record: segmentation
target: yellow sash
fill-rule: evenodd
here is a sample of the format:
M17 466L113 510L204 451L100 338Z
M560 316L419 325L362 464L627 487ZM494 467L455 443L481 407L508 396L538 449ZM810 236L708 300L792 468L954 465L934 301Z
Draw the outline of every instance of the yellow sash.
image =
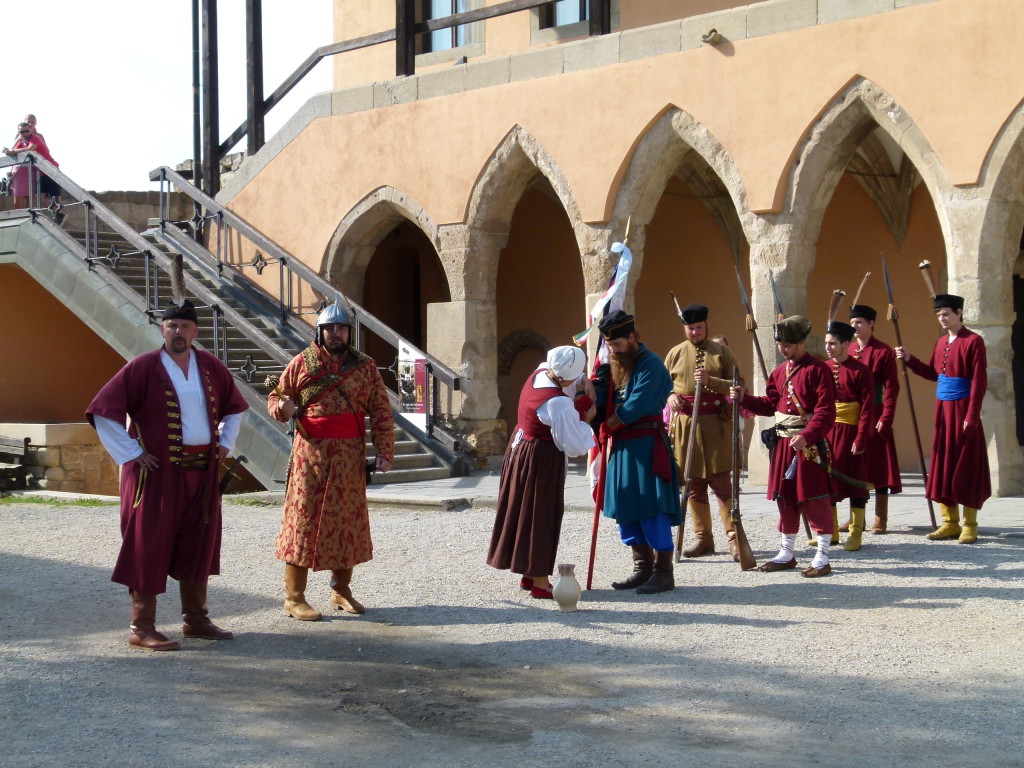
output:
M859 422L861 410L859 402L855 401L845 402L836 401L836 422L853 426L856 426Z

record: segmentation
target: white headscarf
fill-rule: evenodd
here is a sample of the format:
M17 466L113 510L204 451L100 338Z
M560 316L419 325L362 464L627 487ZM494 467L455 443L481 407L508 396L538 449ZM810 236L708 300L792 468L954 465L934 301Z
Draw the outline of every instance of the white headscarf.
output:
M550 350L547 355L547 363L554 375L563 380L576 381L584 371L586 360L585 352L574 346L559 346Z

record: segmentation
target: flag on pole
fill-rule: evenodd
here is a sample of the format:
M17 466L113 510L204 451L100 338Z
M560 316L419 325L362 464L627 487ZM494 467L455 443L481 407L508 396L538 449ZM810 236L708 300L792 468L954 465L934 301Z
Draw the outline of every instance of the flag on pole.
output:
M632 255L630 250L624 243L616 242L611 246L612 253L619 253L620 257L608 287L591 309L588 315L589 326L583 331L573 336L573 341L579 346L583 346L590 334L608 312L623 308L625 294L629 271L632 263Z

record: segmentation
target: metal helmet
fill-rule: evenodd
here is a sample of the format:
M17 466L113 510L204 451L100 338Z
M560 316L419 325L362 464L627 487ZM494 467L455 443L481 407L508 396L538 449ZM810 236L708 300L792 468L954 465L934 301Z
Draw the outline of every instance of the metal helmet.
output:
M317 327L315 340L318 345L322 343L323 335L321 331L322 326L328 325L339 324L345 325L350 327L353 325L350 311L341 304L341 298L340 294L336 294L336 298L334 302L323 309L318 316L317 321Z

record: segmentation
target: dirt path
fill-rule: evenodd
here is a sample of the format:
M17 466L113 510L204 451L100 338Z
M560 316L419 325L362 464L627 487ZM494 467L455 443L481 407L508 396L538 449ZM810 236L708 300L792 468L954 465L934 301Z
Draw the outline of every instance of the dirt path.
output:
M628 555L607 523L602 530L595 584L578 613L563 614L519 591L515 578L482 565L494 513L474 509L451 513L391 510L374 513L376 560L356 571L355 593L370 609L363 618L332 614L324 623L301 623L280 615L280 568L272 553L279 508L229 506L224 535L224 575L211 581L210 601L213 618L238 634L233 642L185 641L182 652L157 654L128 649L128 597L108 580L118 540L116 508L0 505L0 764L14 768L129 766L509 766L859 766L1023 766L1024 686L1024 539L984 537L976 546L926 542L918 530L870 538L861 553L836 553L832 578L808 581L796 573L744 573L723 554L678 566L676 591L645 598L606 586L629 570ZM584 514L568 515L559 558L585 571L589 521ZM766 515L748 519L747 528L760 561L774 554L774 520ZM160 601L159 626L172 637L181 637L174 592ZM326 610L327 577L311 576L310 601Z

